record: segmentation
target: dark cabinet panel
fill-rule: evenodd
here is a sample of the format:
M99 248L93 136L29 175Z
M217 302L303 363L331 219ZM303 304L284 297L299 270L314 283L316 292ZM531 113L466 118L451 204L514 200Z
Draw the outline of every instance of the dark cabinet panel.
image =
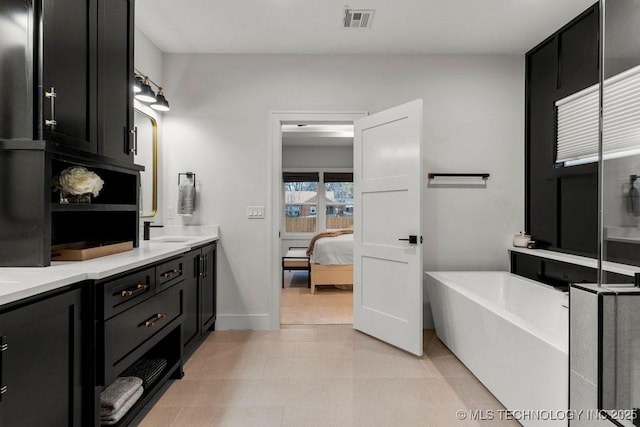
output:
M185 348L198 341L196 336L206 334L207 330L211 330L215 327L216 313L216 242L191 251L185 255L185 321L183 325L183 344Z
M202 333L210 329L215 325L216 315L216 248L215 243L202 248L202 252L204 272L201 276L200 294L201 302L200 328Z
M93 96L90 92L90 27L93 4L86 0L43 0L42 19L42 78L39 94L43 106L42 121L38 126L42 126L44 138L83 150L96 153L96 145L90 131L90 117L93 107Z
M199 290L200 259L201 249L196 249L185 254L184 291L184 305L185 319L182 328L183 345L186 346L191 343L194 338L198 335L199 327L198 311L199 311Z
M31 25L34 9L32 0L1 0L0 5L0 17L6 17L10 15L11 19L0 19L0 81L0 135L0 139L12 139L16 138L33 139L33 123L34 118L33 99L34 82L33 77L33 65L34 57L32 49L34 38Z
M598 223L597 219L598 209L598 192L597 173L583 175L561 177L560 184L560 242L559 246L565 250L590 254L597 254L597 235Z
M557 39L552 39L527 56L527 142L526 146L527 178L527 201L526 228L535 240L553 246L557 245L557 184L553 172L555 137L555 116L554 103L556 91L557 61Z
M82 374L82 325L80 291L74 290L0 314L0 343L7 346L5 350L0 350L0 386L6 387L0 407L0 426L82 426L82 398L90 393L82 393L84 381Z
M134 23L134 5L133 0L98 0L98 150L100 154L121 160L133 162L133 152L134 148L132 131L133 125L133 96L132 89L134 69L133 59Z
M562 30L558 36L559 50L559 68L558 85L560 97L568 96L598 82L599 59L598 55L599 51L598 44L599 13L597 8L592 8L578 20Z
M525 227L534 240L552 249L595 256L597 235L597 186L593 186L597 179L597 169L591 165L576 166L559 169L555 167L556 139L556 101L598 82L598 53L599 11L597 3L528 53L526 59L526 172Z

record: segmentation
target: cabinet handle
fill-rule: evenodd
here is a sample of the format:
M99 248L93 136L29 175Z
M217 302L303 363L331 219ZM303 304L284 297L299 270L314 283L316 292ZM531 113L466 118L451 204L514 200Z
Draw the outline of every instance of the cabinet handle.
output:
M124 298L132 296L148 288L148 285L146 284L139 283L133 288L126 289L121 291L120 295Z
M130 152L137 156L138 152L138 130L137 126L132 129L131 128L130 133L133 134L134 143L132 148L130 148Z
M161 276L162 279L171 278L172 276L177 274L178 275L182 273L182 270L178 269L175 269L169 272L162 273Z
M205 269L204 256L201 256L199 257L200 261L200 270L199 275L202 279L205 275Z
M159 313L155 314L150 318L138 326L142 326L147 327L147 328L155 326L155 323L160 320L164 319L167 315L166 313Z
M57 96L55 91L55 87L51 87L49 92L45 91L44 96L50 100L51 115L51 119L45 119L45 125L50 127L55 130L57 123L55 116L55 100Z
M0 402L2 399L1 395L5 394L8 389L7 385L2 384L3 383L4 361L3 353L8 349L8 345L6 342L6 336L2 336L0 339L0 385L1 383L0 390Z
M208 254L205 254L204 257L204 265L205 277L209 276L208 275Z

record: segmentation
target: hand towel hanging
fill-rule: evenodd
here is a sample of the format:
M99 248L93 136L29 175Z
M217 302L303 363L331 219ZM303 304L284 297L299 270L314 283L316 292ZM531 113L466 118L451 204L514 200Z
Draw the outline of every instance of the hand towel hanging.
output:
M178 199L177 214L188 216L193 214L195 210L196 184L196 177L195 173L189 172L178 174ZM183 174L186 178L181 182L180 178Z

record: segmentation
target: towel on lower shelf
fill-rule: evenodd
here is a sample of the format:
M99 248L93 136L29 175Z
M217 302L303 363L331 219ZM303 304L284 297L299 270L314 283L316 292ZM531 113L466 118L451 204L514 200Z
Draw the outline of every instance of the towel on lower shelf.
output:
M100 396L101 404L100 412L101 416L106 416L117 412L131 399L129 398L138 392L138 390L142 390L143 380L134 376L129 376L127 377L119 377L102 391Z
M141 359L122 373L123 376L134 376L142 379L142 386L146 389L157 379L167 366L167 361L164 359Z
M143 393L143 389L141 385L138 388L120 408L119 410L109 415L105 416L101 415L101 425L113 425L119 422L121 419L131 408L139 399Z

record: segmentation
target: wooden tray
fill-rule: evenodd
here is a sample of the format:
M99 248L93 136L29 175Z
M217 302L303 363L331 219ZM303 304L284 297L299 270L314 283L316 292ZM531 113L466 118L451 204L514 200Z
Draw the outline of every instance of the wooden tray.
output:
M105 256L122 252L128 251L133 249L133 241L126 241L124 242L76 242L67 244L55 245L51 247L51 261L81 261Z

